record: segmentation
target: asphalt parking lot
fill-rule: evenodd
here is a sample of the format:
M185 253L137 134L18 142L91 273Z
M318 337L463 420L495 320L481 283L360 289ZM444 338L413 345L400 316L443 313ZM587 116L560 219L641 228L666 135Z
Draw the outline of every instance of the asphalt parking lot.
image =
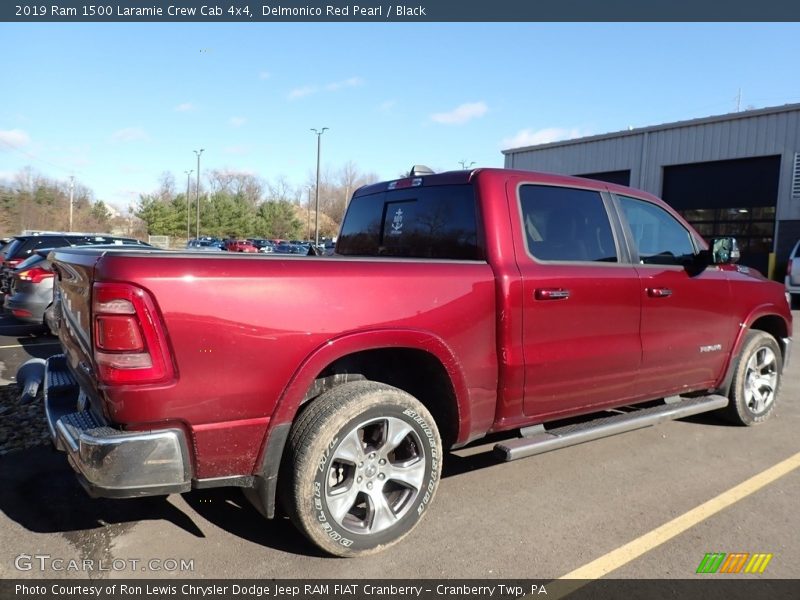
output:
M403 543L375 556L351 560L324 557L284 520L263 520L235 488L197 491L180 496L113 501L89 498L77 484L64 457L44 445L0 456L0 578L45 577L360 578L555 578L567 575L590 578L605 575L622 578L692 578L706 552L773 553L765 573L740 577L793 578L800 576L800 467L800 361L796 356L785 376L776 418L754 428L733 427L705 414L510 463L500 463L487 452L492 445L476 446L448 455L435 505L421 524ZM16 326L5 317L0 318L0 386L12 385L17 366L32 356L42 357L58 351L56 339L36 334L35 328ZM55 569L52 559L116 562L123 569L89 573ZM19 555L50 555L46 561L23 563L20 571ZM172 569L172 560L192 567Z

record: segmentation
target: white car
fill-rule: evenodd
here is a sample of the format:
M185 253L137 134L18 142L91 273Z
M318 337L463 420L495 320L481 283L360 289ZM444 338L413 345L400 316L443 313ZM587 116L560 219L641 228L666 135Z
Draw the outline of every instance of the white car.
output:
M800 303L800 256L797 255L800 253L800 241L798 241L793 248L789 256L785 280L786 291L791 294L793 306Z

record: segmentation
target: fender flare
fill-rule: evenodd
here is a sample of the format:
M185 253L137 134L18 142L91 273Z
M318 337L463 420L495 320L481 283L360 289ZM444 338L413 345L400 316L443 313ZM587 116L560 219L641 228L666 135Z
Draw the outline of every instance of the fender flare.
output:
M429 332L414 330L388 329L377 329L368 331L345 334L330 340L310 353L302 362L281 394L270 421L271 425L283 424L292 421L308 390L312 385L317 375L330 364L346 356L359 352L384 349L409 349L422 351L431 355L443 365L452 385L458 407L459 431L470 423L470 410L466 383L454 353L441 338Z
M307 392L313 384L318 374L332 363L346 356L359 352L384 349L412 349L427 352L442 364L450 380L455 395L458 418L458 439L470 430L471 414L466 383L454 353L440 337L426 331L391 329L379 329L341 335L316 348L302 362L281 394L274 411L254 471L255 479L253 488L246 490L247 497L266 518L274 518L278 477L284 449L291 428L291 424Z
M751 328L754 322L763 317L777 317L783 321L788 331L790 327L776 305L771 303L757 306L739 324L739 329L733 344L724 373L726 373L717 386L717 390L722 394L727 396L729 393L736 363L745 339L746 334ZM777 341L780 348L785 352L782 339L778 339Z

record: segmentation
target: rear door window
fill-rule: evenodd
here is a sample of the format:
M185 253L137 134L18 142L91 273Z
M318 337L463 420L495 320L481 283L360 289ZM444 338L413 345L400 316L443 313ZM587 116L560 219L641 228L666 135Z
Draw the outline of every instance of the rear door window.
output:
M443 185L437 186L408 188L354 197L349 206L337 244L337 253L341 255L362 256L385 256L423 258L483 260L483 252L479 241L474 190L471 185Z
M522 185L518 191L528 253L540 261L598 262L615 263L619 261L617 250L609 218L601 194L594 190L537 185Z

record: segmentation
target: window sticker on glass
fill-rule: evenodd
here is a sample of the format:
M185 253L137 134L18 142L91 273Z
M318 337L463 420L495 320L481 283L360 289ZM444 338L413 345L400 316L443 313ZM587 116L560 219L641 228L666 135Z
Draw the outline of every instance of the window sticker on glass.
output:
M386 202L383 232L384 240L384 244L392 244L392 238L397 238L403 234L413 230L416 219L416 200L406 200L408 201Z
M403 208L397 208L395 212L390 231L389 232L390 235L399 235L402 233L403 225Z

